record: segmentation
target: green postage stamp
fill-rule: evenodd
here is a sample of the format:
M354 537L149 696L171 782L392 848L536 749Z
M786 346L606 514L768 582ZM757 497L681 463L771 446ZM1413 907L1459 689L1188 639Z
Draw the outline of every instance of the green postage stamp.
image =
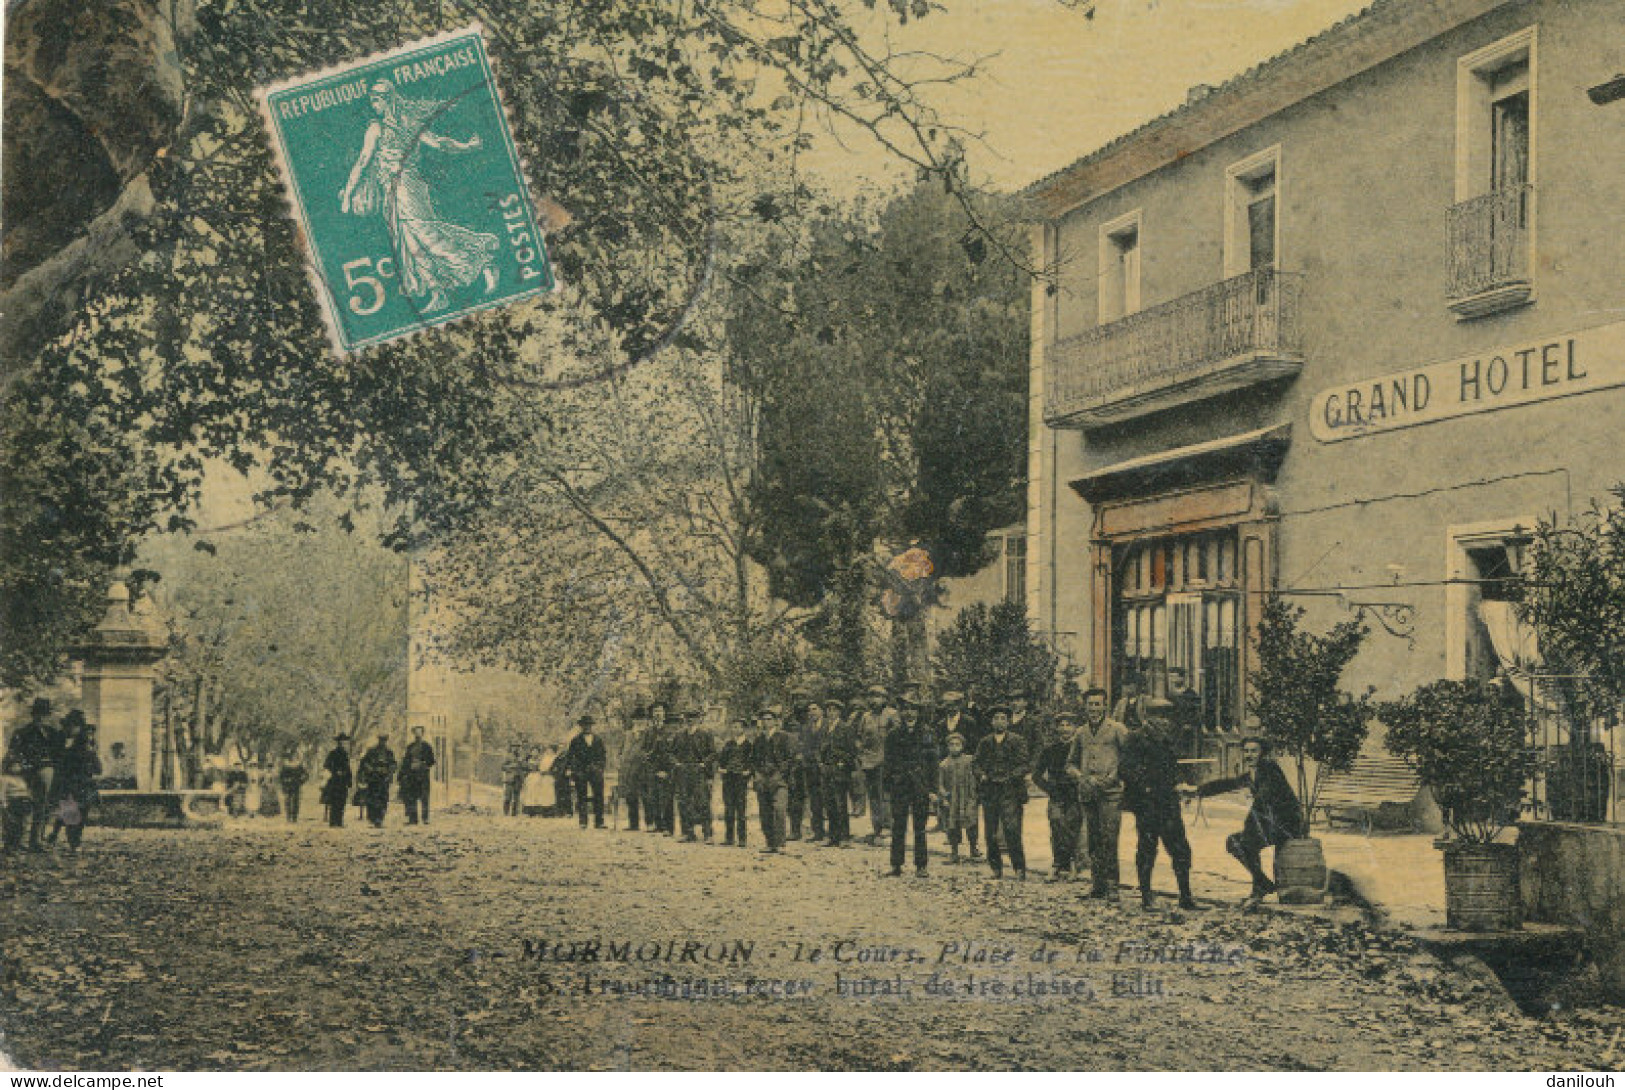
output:
M526 181L478 25L259 90L277 154L310 255L310 267L331 335L341 351L355 351L481 310L551 290L556 286Z

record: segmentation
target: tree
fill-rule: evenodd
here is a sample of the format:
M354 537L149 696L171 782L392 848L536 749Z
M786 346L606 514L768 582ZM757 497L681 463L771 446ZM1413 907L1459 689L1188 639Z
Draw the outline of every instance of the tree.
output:
M150 541L143 560L160 571L153 597L171 632L171 653L161 665L163 718L178 727L175 746L194 767L203 755L230 752L261 758L292 748L310 752L340 729L356 737L377 731L398 732L404 725L407 658L406 570L403 558L377 544L377 513L371 526L352 532L338 502L324 497L309 514L284 510L223 536L203 550L185 535Z
M492 504L514 456L543 434L556 377L536 341L581 328L577 307L613 335L616 352L604 370L622 372L675 340L706 288L734 271L720 244L730 225L747 222L775 229L794 220L806 196L794 163L818 118L853 123L957 194L967 190L956 134L916 94L919 84L964 79L975 67L870 47L838 4L799 0L769 12L751 0L679 2L530 0L225 0L195 9L185 1L111 0L106 12L67 15L61 2L35 0L12 19L7 71L29 89L7 117L6 213L55 182L61 163L14 130L18 120L84 154L86 185L65 185L58 232L30 219L7 253L0 492L42 499L10 505L0 551L0 598L26 603L5 615L3 681L19 686L54 674L67 640L92 622L109 567L129 560L140 537L154 527L185 528L208 457L265 470L270 493L302 501L320 491L375 486L399 517L385 535L396 546L460 528ZM347 358L330 355L305 277L304 258L250 93L255 87L479 20L492 40L518 144L550 198L572 218L551 240L554 262L571 296L499 312ZM890 0L879 9L894 22L930 13L922 0Z
M1261 732L1275 748L1291 755L1295 761L1299 795L1307 814L1313 814L1320 789L1329 773L1349 770L1361 749L1371 718L1370 690L1356 697L1340 689L1340 678L1370 632L1359 620L1340 622L1323 635L1309 632L1300 627L1306 611L1273 594L1266 598L1255 638L1258 654L1247 710L1257 718ZM1310 761L1316 766L1312 780L1308 772Z
M1535 529L1518 613L1536 632L1540 655L1550 672L1575 678L1575 684L1561 688L1565 698L1578 705L1572 710L1583 720L1587 710L1613 709L1625 704L1625 507L1625 483L1614 487L1615 506L1595 505L1567 527L1543 520Z
M448 656L510 667L562 684L586 686L577 696L607 698L618 684L648 687L673 663L681 664L685 681L742 703L756 697L798 664L795 629L805 613L769 597L764 573L749 554L762 514L750 484L757 473L756 404L724 381L717 355L685 346L608 383L558 394L555 403L570 424L526 452L503 486L502 497L481 520L446 538L424 558L425 583L448 620L442 650Z
M795 262L758 268L764 287L740 298L730 326L735 381L761 400L762 473L756 484L764 517L753 555L768 569L773 593L799 605L824 604L828 617L808 632L855 650L854 597L872 597L893 554L923 548L938 578L971 573L991 560L988 532L1019 519L1024 495L1028 299L1023 271L993 257L959 202L927 180L874 213L864 206L829 211L812 225ZM1005 211L997 202L978 199L981 222L997 222ZM862 671L849 661L842 672Z
M1472 679L1436 681L1399 700L1381 704L1376 713L1387 726L1386 748L1413 764L1422 782L1432 790L1453 831L1466 842L1488 844L1517 817L1519 800L1532 765L1526 734L1526 717L1523 701L1509 684Z
M962 608L938 639L935 657L936 676L943 687L977 695L984 700L1002 700L1019 693L1037 707L1048 705L1054 693L1058 663L1057 655L1031 632L1023 607L1019 603L1003 602L990 606L981 602Z

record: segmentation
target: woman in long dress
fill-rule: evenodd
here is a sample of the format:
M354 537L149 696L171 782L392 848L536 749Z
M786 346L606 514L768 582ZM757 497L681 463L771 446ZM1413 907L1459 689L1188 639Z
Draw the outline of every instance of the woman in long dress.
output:
M532 748L527 757L528 769L522 786L520 799L521 811L525 816L545 816L556 804L556 795L551 769L552 760L538 748Z
M422 311L431 312L448 306L447 292L482 281L486 294L496 289L497 271L493 260L500 244L495 234L479 232L445 221L436 212L420 161L423 147L447 153L467 153L483 145L478 133L463 142L433 133L428 126L447 105L433 100L405 98L389 80L378 80L369 87L369 101L378 118L368 125L359 155L340 194L341 212L363 216L382 213L394 248L402 289L408 297L428 296Z

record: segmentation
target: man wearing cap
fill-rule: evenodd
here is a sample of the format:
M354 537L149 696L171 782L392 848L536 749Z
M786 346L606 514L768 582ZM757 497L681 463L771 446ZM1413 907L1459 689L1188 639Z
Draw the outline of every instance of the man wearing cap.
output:
M595 721L591 714L583 714L577 720L578 732L571 740L565 759L575 785L577 817L581 828L587 828L587 805L590 796L595 828L605 828L603 809L604 776L608 757L603 741L594 733Z
M867 706L858 723L857 735L859 768L864 781L872 827L869 843L878 845L883 832L890 828L890 816L884 783L884 739L899 719L884 687L876 684L867 689Z
M785 733L790 737L797 754L787 777L787 790L788 840L799 840L808 802L802 755L802 747L806 708L811 698L808 690L800 686L791 692L787 718L784 724Z
M788 794L788 776L797 758L794 743L781 728L782 709L775 704L762 709L760 720L763 730L752 748L752 770L757 790L761 824L766 842L765 853L780 853L785 842Z
M425 727L416 724L411 731L413 740L405 747L398 776L400 787L400 797L406 812L406 824L428 824L431 772L436 762L435 750L425 739Z
M1029 763L1028 750L1024 740L1010 728L1009 710L1001 705L990 710L990 731L979 746L972 765L982 794L988 859L995 878L1003 877L1001 847L1007 851L1018 878L1024 880L1026 876L1026 864L1022 834L1023 815L1027 795L1026 778Z
M1135 815L1137 836L1136 867L1142 906L1146 911L1156 911L1151 885L1159 840L1171 860L1179 892L1179 907L1193 912L1198 907L1192 895L1190 880L1192 856L1183 822L1179 796L1178 733L1173 721L1174 705L1167 700L1147 700L1141 728L1131 731L1123 746L1121 758L1122 806Z
M1122 724L1107 715L1107 694L1103 688L1093 687L1085 692L1085 723L1074 739L1067 762L1067 769L1077 784L1086 827L1092 878L1090 897L1119 901L1119 871L1118 848L1123 788L1119 771L1120 754L1129 734Z
M1201 695L1189 687L1187 670L1183 667L1176 665L1168 667L1167 699L1171 705L1170 720L1174 733L1174 739L1180 753L1188 758L1201 758L1203 703Z
M844 847L851 838L849 800L857 758L855 735L852 721L845 717L842 700L828 696L821 705L826 722L817 754L820 782L824 798L825 822L829 846Z
M510 743L509 750L501 767L504 791L503 798L503 816L520 816L520 796L524 780L527 773L527 764L522 741L516 740Z
M826 836L826 810L819 758L819 754L828 734L829 728L822 703L808 697L800 710L797 734L798 750L798 771L812 841L823 841ZM799 839L802 813L792 795L790 810L791 839Z
M347 734L341 733L335 736L333 749L326 756L323 768L325 780L320 793L320 802L327 808L328 824L333 827L342 827L353 780L350 758L346 745L350 738Z
M938 753L929 729L921 722L915 687L909 687L900 703L898 718L884 740L884 774L893 817L890 876L901 876L910 819L914 826L914 863L917 876L926 877L928 859L926 825L937 769Z
M683 841L695 842L695 827L702 829L705 842L714 840L711 805L712 786L716 765L716 753L714 740L701 721L702 713L695 707L685 713L685 729L676 742L675 751L680 781L678 802L680 813Z
M639 831L644 800L648 713L644 706L638 705L632 711L629 731L617 766L619 796L626 802L629 831Z
M6 768L22 778L26 786L31 808L28 851L44 852L41 838L48 815L49 803L63 747L60 734L50 721L51 701L44 697L33 700L30 717L13 735L8 746L4 764Z
M1082 814L1076 784L1066 770L1069 753L1077 731L1078 717L1071 709L1063 709L1056 715L1056 731L1041 750L1034 767L1033 780L1047 796L1047 810L1053 861L1050 881L1061 881L1076 869L1082 829Z
M732 722L732 736L725 741L719 754L718 763L721 772L724 815L724 845L746 846L747 838L746 814L749 783L751 775L753 743L746 720L739 719Z

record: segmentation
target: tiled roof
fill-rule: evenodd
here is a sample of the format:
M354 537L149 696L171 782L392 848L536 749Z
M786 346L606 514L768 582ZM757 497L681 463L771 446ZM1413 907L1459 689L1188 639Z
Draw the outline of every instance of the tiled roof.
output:
M1437 0L1373 0L1366 7L1292 47L1197 95L1191 95L1185 103L1113 139L1097 149L1023 188L1022 195L1035 198L1082 169L1103 162L1127 147L1154 136L1183 120L1195 117L1215 107L1221 100L1234 101L1239 93L1267 87L1272 79L1294 64L1314 54L1329 54L1347 41L1357 41L1361 31L1371 24L1405 22L1413 15L1425 18L1441 9L1459 6ZM1492 0L1476 6L1486 9L1500 5Z

